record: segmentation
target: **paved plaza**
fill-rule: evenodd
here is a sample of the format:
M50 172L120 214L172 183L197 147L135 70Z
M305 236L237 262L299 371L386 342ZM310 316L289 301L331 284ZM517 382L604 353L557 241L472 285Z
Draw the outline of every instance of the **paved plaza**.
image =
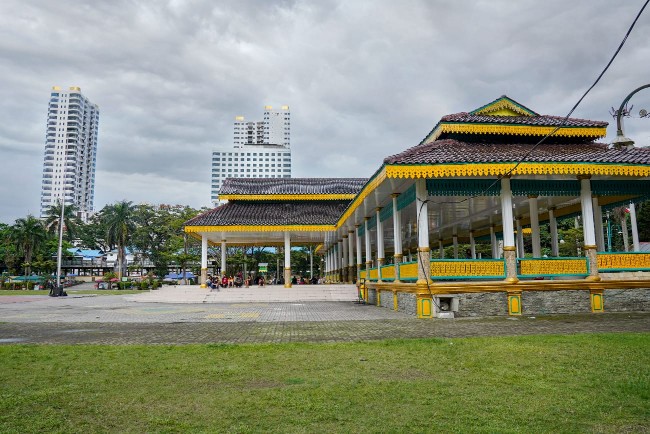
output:
M390 338L397 339L431 337L451 338L455 337L622 332L650 332L650 313L616 313L548 316L543 317L439 319L422 320L388 309L356 303L356 288L350 285L322 286L296 286L290 290L280 287L226 289L211 291L197 287L177 286L140 294L101 296L76 294L70 289L68 297L28 296L0 296L0 343L51 344L169 344L311 342L353 342Z

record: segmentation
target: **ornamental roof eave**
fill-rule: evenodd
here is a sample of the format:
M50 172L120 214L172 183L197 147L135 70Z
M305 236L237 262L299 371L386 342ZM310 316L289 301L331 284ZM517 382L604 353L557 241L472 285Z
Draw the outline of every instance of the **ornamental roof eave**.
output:
M585 123L580 124L582 119L569 119L572 123L561 126L560 122L563 118L547 116L541 116L536 118L526 117L526 120L534 118L537 122L525 122L519 123L510 116L478 116L465 113L460 113L444 117L419 144L430 143L437 140L446 134L466 134L477 135L481 134L492 135L523 136L537 136L541 138L549 134L555 137L565 137L595 139L605 137L607 133L607 122L589 124Z
M219 192L220 199L229 200L243 199L248 200L350 200L358 193L367 180L366 178L226 178Z
M333 226L349 202L350 201L295 201L291 202L275 201L242 201L228 202L185 222L185 232L226 231L258 231L266 227L270 231L294 229L298 226L313 227L317 230L327 230L327 226Z

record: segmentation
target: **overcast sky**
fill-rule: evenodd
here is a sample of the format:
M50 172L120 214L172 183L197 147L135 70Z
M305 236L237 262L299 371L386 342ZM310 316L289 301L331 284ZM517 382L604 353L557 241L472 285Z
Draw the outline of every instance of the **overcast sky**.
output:
M38 215L48 102L51 86L80 86L84 95L101 108L94 208L123 199L139 202L181 204L197 207L210 205L210 160L213 147L232 144L234 116L243 115L250 120L261 119L264 105L290 105L294 177L368 177L379 167L383 158L417 144L443 115L472 110L505 94L541 114L565 115L604 67L642 5L644 0L613 0L349 1L161 1L3 0L0 4L0 158L0 222L10 223L30 213ZM572 116L610 122L607 142L616 134L609 111L636 87L650 83L650 10L646 10L609 72ZM650 109L650 90L642 91L632 99L637 117L626 120L626 133L640 145L650 145L650 119L639 119L638 108Z

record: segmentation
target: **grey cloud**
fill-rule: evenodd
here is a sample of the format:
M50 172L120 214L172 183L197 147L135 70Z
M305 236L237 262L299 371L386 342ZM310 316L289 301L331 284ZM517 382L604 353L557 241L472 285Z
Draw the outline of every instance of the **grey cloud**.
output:
M0 172L2 203L0 221L11 221L38 206L47 101L50 85L77 85L101 110L100 120L96 206L124 198L136 201L185 203L197 207L209 204L209 161L211 148L232 142L232 122L235 115L258 119L264 105L291 105L294 176L370 176L385 157L418 143L444 114L474 109L505 93L543 114L565 114L609 59L642 2L617 3L604 0L540 1L326 1L150 2L131 0L103 2L61 0L56 2L5 0L0 5L0 47L2 83L0 150L1 161L26 168L18 176ZM608 111L634 88L648 81L650 19L647 10L612 68L573 116L611 121ZM650 141L648 119L629 119L625 130L646 146ZM650 92L635 96L634 107L650 106Z

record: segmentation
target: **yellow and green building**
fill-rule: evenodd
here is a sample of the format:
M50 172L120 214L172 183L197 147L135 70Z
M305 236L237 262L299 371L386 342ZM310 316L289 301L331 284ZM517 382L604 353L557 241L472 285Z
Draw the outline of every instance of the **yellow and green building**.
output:
M202 267L206 273L208 244L234 245L276 245L285 247L285 283L291 274L288 252L292 245L319 244L318 254L323 255L327 282L357 283L366 302L424 317L538 314L650 309L650 253L640 253L634 208L650 191L650 150L636 147L617 148L597 142L606 135L607 122L541 115L505 96L472 111L444 116L419 144L386 158L370 179L311 178L307 179L230 179L225 182L219 196L229 202L188 221L184 230L203 241ZM629 252L605 251L603 215L620 205L630 208L633 242ZM575 217L584 232L579 248L573 256L560 256L557 219ZM551 255L541 255L540 224L548 224L551 237ZM475 252L477 243L490 245L490 254L484 259ZM530 251L524 251L524 236L530 236ZM453 256L447 259L443 252L452 245ZM460 245L470 246L460 252Z

